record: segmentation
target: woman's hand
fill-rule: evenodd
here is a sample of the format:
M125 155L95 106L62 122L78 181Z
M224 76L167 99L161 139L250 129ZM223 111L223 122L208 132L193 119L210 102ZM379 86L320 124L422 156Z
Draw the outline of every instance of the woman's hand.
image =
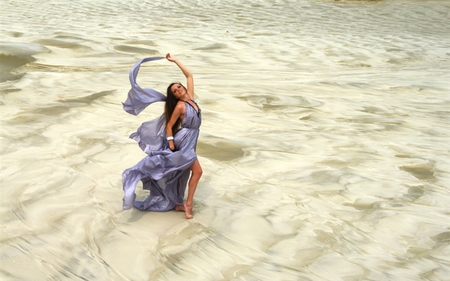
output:
M169 54L171 53L167 53L166 55L166 59L172 62L175 62L177 59L174 57Z
M169 144L169 148L171 151L175 151L175 148L174 141L172 140L168 142Z
M194 99L194 85L193 76L191 72L177 59L174 57L169 54L171 53L167 53L166 55L166 59L171 62L174 62L181 70L185 76L187 80L187 92L189 96L190 99Z

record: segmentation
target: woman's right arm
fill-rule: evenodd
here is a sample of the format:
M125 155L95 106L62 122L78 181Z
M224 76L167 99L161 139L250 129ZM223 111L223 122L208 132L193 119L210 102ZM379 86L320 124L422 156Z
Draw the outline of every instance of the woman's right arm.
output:
M168 139L169 148L173 151L175 150L175 144L173 138L173 133L172 128L176 122L180 117L183 113L183 107L184 103L177 103L177 104L173 112L169 121L167 122L166 127L166 135Z

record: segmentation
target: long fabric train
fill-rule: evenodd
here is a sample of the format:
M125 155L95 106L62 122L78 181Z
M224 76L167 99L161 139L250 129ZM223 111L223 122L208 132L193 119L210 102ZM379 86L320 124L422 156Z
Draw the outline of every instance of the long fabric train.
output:
M186 112L180 129L174 136L176 151L172 152L169 148L166 138L164 115L142 124L130 137L138 142L139 147L148 155L134 166L124 171L122 177L124 194L123 201L123 210L129 209L134 206L139 209L150 211L166 211L174 209L175 205L182 205L186 187L190 174L189 168L197 158L196 147L201 121L201 110L197 111L186 101ZM150 61L162 59L164 57L148 57L138 62L131 68L129 77L131 86L127 99L123 104L124 110L130 114L137 115L149 105L159 101L165 101L166 96L155 90L141 87L137 84L136 80L141 64ZM135 191L138 181L142 181L144 189L150 190L150 195L143 201L135 201L136 197Z

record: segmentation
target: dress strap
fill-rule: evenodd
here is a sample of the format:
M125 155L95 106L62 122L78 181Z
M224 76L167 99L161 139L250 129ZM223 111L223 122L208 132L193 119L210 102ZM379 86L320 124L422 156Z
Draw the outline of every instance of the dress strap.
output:
M198 115L200 112L200 108L196 102L192 99L189 99L191 100L185 102L188 103L194 110ZM189 101L191 101L196 105L196 109L190 102Z

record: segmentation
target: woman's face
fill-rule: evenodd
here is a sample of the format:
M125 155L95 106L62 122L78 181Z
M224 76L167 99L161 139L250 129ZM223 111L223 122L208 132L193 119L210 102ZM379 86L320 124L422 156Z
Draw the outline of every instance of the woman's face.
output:
M171 90L173 94L177 99L181 99L186 93L186 89L180 84L177 83L177 84L172 85Z

